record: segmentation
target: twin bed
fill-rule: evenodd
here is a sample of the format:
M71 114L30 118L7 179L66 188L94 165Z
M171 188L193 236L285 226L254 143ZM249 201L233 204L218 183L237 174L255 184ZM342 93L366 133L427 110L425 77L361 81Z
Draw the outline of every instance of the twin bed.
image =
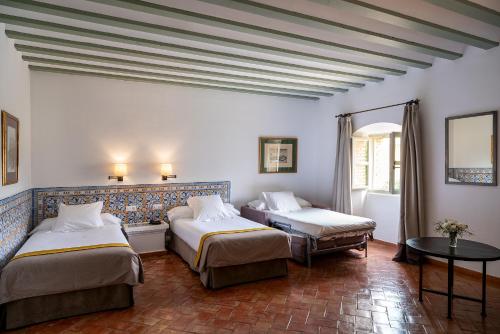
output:
M287 275L287 259L291 257L289 237L286 233L248 220L239 216L201 223L191 218L182 218L170 220L170 228L172 235L169 247L184 259L192 269L200 274L200 278L204 286L208 288L219 288L231 285Z
M130 247L119 225L108 225L98 228L72 232L54 232L50 230L38 231L31 236L8 264L2 270L0 280L0 299L3 328L10 329L50 320L99 311L130 307L134 302L132 287L143 282L142 264L140 258Z
M287 232L291 237L291 247L293 259L311 266L313 256L323 254L352 249L364 250L367 257L368 240L375 229L377 223L367 218L339 213L322 207L316 207L306 201L299 199L303 204L297 210L289 211L272 210L266 205L259 202L259 207L244 206L240 209L243 217Z
M134 305L133 287L143 282L142 264L139 256L130 247L122 228L120 219L108 213L101 215L102 201L97 212L95 203L80 205L60 205L58 218L45 219L35 230L15 256L2 270L0 280L1 321L4 328L11 329L49 320L99 311L128 307ZM292 258L310 263L310 256L333 250L367 247L367 235L376 227L372 221L316 208L306 207L291 211L261 210L243 207L241 214L229 204L223 202L218 194L207 196L192 196L187 199L188 206L178 206L169 211L170 227L169 248L183 258L191 269L199 273L202 284L208 288L220 288L236 284L288 275L287 259ZM94 206L94 218L89 218L84 229L74 228L81 224L81 207ZM66 229L58 230L57 225L70 210L76 212L75 221L65 224ZM93 227L95 219L103 223Z

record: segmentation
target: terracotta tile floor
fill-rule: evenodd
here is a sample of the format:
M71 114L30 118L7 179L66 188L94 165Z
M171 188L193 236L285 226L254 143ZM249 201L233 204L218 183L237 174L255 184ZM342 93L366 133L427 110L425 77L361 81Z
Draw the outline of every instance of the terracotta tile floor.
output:
M366 260L360 252L354 251L323 256L314 260L312 270L290 261L288 277L264 281L213 291L203 288L197 276L174 254L152 256L144 259L146 283L136 289L136 306L127 310L98 313L51 322L25 328L16 332L25 333L176 333L182 332L211 333L300 333L500 333L500 286L490 286L488 292L488 317L483 320L480 315L480 304L459 300L454 301L454 320L446 321L446 297L424 294L424 304L418 303L417 290L418 267L400 264L390 261L394 251L392 247L376 243L370 243L369 256ZM458 274L455 286L458 293L480 297L480 284L478 280ZM433 284L433 288L446 289L447 274L442 267L426 266L425 281Z

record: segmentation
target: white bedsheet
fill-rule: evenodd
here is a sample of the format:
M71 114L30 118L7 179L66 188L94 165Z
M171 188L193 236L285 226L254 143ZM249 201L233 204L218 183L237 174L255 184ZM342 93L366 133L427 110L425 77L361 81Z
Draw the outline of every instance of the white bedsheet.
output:
M120 226L105 225L107 226L79 231L67 232L61 232L43 231L37 232L31 236L19 250L15 255L18 256L27 253L50 250L99 245L104 244L129 244L122 232Z
M238 216L234 217L217 220L200 222L196 221L192 218L185 218L175 219L170 225L171 230L194 250L197 251L199 246L200 240L206 233L224 231L258 228L263 228L267 227L263 225Z
M356 232L375 228L376 224L372 219L340 213L334 211L316 208L302 208L301 210L290 212L280 212L266 211L271 221L283 223L291 225L292 229L320 238L330 235L337 234L341 234L345 236L349 234L355 235Z

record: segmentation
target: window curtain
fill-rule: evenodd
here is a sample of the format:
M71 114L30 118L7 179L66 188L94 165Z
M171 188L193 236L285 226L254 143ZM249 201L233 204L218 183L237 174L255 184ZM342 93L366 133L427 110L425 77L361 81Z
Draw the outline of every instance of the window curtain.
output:
M335 211L348 214L352 214L351 187L351 143L352 131L351 116L338 117L337 149L336 154L334 177L333 208Z
M417 262L417 257L409 252L406 246L406 240L410 238L419 237L423 234L424 213L423 206L423 187L421 134L419 120L419 107L418 103L410 103L405 106L401 138L401 189L400 202L401 200L399 231L398 251L393 259L394 261Z

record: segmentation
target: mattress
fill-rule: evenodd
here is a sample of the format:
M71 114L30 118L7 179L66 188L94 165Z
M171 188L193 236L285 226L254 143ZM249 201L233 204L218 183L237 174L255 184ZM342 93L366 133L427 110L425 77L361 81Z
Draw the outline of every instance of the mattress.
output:
M293 230L319 238L332 237L343 237L354 236L375 230L376 224L372 219L351 215L345 214L329 210L314 208L302 208L301 210L290 212L285 212L265 211L272 222L288 224Z
M238 216L212 221L197 222L190 218L175 219L170 225L171 231L197 254L193 258L185 259L193 269L201 273L209 268L239 265L291 257L289 234L282 231L259 224Z
M6 303L14 300L55 294L121 284L135 285L143 282L142 264L140 258L130 247L119 226L104 226L104 227L74 232L63 232L41 231L34 234L28 239L15 256L2 270L0 278L0 303Z

